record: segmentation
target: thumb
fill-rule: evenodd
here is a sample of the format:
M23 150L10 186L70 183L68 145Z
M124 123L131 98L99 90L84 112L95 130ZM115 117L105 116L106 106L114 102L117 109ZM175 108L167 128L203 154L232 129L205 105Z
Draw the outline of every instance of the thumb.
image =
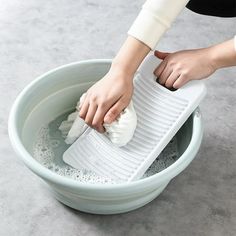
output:
M104 118L104 123L108 123L109 124L113 122L119 115L125 107L126 107L124 102L121 99L119 100L109 109Z
M158 50L154 51L154 55L158 58L162 60L164 60L170 53L158 51L156 51Z

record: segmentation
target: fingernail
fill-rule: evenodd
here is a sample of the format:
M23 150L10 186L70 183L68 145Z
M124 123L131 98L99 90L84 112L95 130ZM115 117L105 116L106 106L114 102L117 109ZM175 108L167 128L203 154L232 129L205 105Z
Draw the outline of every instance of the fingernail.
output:
M108 124L110 124L112 122L111 119L107 119L106 122Z
M105 123L110 124L111 122L111 118L107 117L105 117L104 120Z

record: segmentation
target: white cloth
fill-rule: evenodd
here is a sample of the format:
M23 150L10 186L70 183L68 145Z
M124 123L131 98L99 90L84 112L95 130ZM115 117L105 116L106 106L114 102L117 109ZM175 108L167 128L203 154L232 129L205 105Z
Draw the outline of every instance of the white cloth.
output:
M120 147L121 146L125 146L132 138L137 125L137 118L135 110L133 104L132 100L129 105L121 112L119 116L115 121L110 124L108 124L104 123L103 125L106 131L105 133L107 137L111 140L111 142Z
M184 7L185 7L189 0L148 0L142 5L142 9L132 25L128 31L128 35L130 35L139 40L151 48L152 50L155 49L157 43L161 37L171 25L172 23Z

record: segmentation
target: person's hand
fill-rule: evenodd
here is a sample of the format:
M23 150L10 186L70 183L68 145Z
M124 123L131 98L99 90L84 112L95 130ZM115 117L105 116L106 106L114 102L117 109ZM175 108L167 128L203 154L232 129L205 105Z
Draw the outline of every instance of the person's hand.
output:
M80 117L85 120L87 124L101 133L105 131L102 123L112 123L129 104L132 96L133 90L133 77L137 69L145 57L149 52L150 48L142 42L131 36L128 36L115 57L113 58L110 70L101 80L96 83L87 91L85 99L82 102L79 113Z
M189 81L192 80L197 80L205 78L209 76L215 72L216 68L212 62L211 55L211 48L202 48L204 49L186 50L173 53L166 53L158 51L154 51L154 55L160 59L163 60L155 70L154 73L157 77L157 81L161 84L166 86L168 88L173 88L177 89L181 87Z
M111 68L108 73L100 80L91 87L88 90L85 98L80 106L80 110L79 114L82 119L91 127L102 133L105 131L102 123L112 123L119 115L129 104L132 96L133 90L133 76L123 71L118 68Z

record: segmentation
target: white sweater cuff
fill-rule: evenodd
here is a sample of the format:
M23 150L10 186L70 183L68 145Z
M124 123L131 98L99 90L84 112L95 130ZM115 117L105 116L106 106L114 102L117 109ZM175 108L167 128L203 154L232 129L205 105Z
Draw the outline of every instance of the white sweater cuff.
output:
M171 24L185 6L189 0L146 0L146 2L142 5L142 9L132 25L128 31L128 35L132 36L137 39L143 42L153 50L156 46L157 43L161 37L165 32L171 25Z
M137 39L141 41L151 48L153 50L155 47L157 42L170 26L169 24L163 21L162 21L145 9L143 9L139 14L135 21L131 27L128 32L128 35L132 36Z

